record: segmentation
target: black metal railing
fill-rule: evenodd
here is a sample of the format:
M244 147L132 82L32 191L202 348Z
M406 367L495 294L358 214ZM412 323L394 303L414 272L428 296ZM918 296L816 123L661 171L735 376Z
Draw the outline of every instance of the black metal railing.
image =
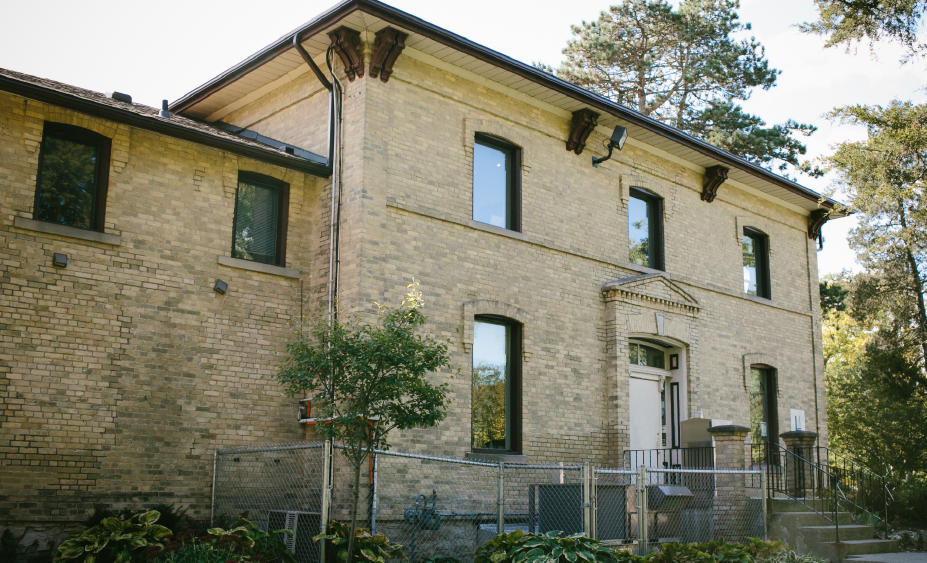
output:
M698 447L696 448L674 448L643 450L625 450L625 467L633 469L642 465L650 468L661 469L714 469L714 447Z
M865 515L881 523L888 530L888 507L892 497L887 487L885 477L870 470L844 456L838 454L823 445L815 448L818 466L834 475L845 497L838 500L850 512L856 517Z
M840 501L845 498L838 477L812 460L808 460L777 444L766 443L767 497L772 498L781 495L801 504L810 510L820 515L835 525L836 541L839 542L839 521L838 514Z

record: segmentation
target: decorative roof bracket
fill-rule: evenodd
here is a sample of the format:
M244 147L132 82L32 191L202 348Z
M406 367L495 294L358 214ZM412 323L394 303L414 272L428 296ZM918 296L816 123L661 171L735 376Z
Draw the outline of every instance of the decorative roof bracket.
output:
M356 77L364 77L363 57L359 53L360 37L359 32L344 26L328 33L333 49L339 56L344 66L345 71L350 81L354 81Z
M812 211L811 212L808 221L808 235L809 239L815 240L820 238L822 228L829 218L829 211L826 209L817 209Z
M596 126L599 114L587 108L584 108L573 112L571 131L566 144L566 150L575 152L578 155L582 154L589 136Z
M706 168L704 176L703 190L701 196L701 200L711 203L716 197L718 189L728 177L729 168L719 165Z
M388 82L393 70L394 65L404 48L408 34L402 32L390 27L381 30L376 33L370 65L370 77L375 78L379 76L381 81L385 83Z

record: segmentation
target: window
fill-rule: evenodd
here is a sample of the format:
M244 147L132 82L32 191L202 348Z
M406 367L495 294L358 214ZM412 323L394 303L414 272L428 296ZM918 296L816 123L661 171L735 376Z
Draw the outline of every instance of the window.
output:
M764 298L770 299L769 267L768 262L768 237L760 232L745 228L743 240L743 269L744 293Z
M473 155L473 220L509 230L520 231L520 150L515 146L498 139L478 133L475 139Z
M751 366L751 376L749 393L750 403L750 421L753 444L760 446L770 442L777 443L779 434L778 421L776 370L765 366ZM763 462L765 455L763 447L754 447L752 451L752 462Z
M111 139L79 127L56 123L46 123L44 128L35 195L33 216L35 220L103 232L110 157Z
M663 200L657 196L636 188L631 188L628 206L629 236L629 258L631 263L654 269L663 270L663 236L662 215Z
M474 452L505 453L519 453L521 449L521 324L505 319L479 316L475 318L473 347L472 404L472 448Z
M636 365L652 367L661 369L665 369L665 351L643 344L633 343L629 343L629 361L631 365Z
M289 190L288 184L259 174L240 172L237 192L233 230L232 257L277 266L285 266L285 248L287 225Z

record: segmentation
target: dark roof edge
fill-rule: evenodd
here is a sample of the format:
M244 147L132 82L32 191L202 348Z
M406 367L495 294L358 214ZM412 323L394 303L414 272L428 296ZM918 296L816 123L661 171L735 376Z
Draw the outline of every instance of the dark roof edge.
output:
M389 23L403 27L483 61L500 67L526 79L536 82L597 109L670 139L690 149L716 160L720 164L740 169L817 203L829 211L839 203L761 167L658 121L597 95L571 83L455 34L412 15L375 0L346 0L232 68L185 95L171 105L172 110L181 112L242 77L264 63L292 48L292 38L295 33L301 36L316 34L356 10L362 10Z
M332 167L306 160L299 160L281 154L277 151L250 146L158 118L149 117L136 113L101 104L55 90L16 80L0 74L0 90L16 95L109 120L207 146L266 163L324 178L331 176Z

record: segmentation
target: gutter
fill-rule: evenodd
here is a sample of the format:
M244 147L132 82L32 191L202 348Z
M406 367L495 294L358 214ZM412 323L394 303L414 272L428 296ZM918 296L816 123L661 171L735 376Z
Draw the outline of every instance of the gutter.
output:
M330 177L332 172L330 163L315 162L291 157L279 151L252 146L184 126L160 117L148 116L106 105L54 90L23 82L0 75L0 89L15 95L146 130L203 145L270 164L324 178Z
M170 106L171 111L182 112L291 48L291 39L296 35L303 37L321 33L354 11L361 11L377 17L388 23L404 28L534 82L644 129L669 139L727 166L739 169L770 182L786 190L818 203L821 207L830 210L840 203L830 199L823 199L820 194L674 128L588 91L555 76L525 64L407 13L375 0L346 0L227 71L180 98Z

